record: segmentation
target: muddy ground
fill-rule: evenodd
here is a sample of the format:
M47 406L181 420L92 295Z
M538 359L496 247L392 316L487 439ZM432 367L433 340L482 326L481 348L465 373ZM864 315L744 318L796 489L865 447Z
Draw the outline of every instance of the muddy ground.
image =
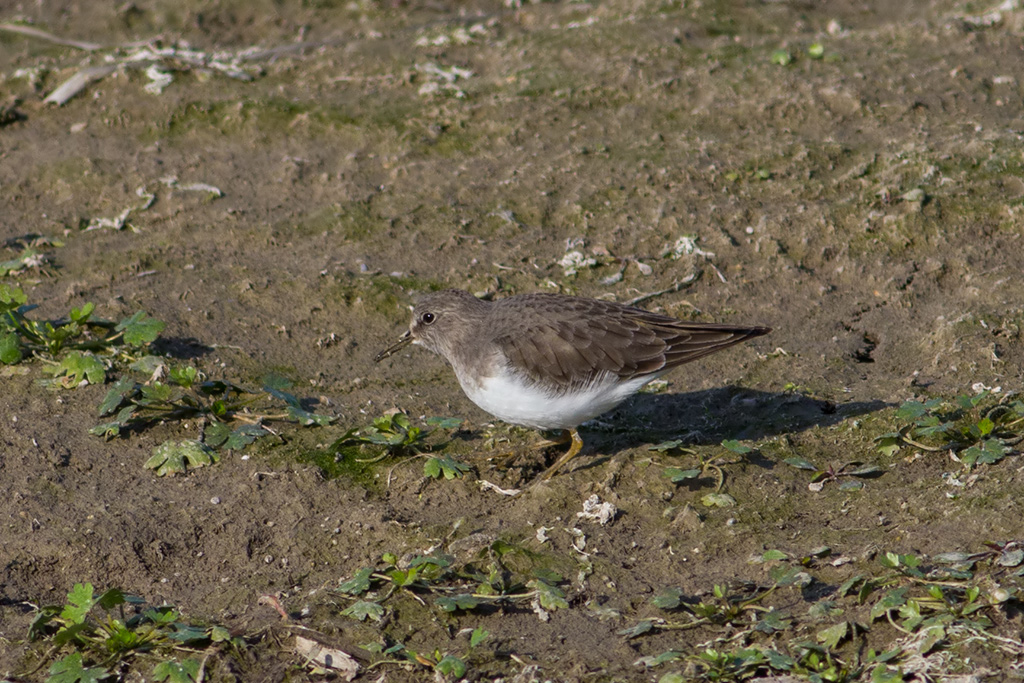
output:
M311 408L338 418L327 428L275 424L280 435L183 476L159 478L142 466L158 443L199 436L196 423L173 421L107 441L89 434L108 386L43 388L45 363L25 361L0 377L0 670L13 680L44 680L50 662L70 652L26 639L38 606L61 603L79 581L175 605L195 624L222 624L248 640L239 652L212 651L205 680L318 680L295 651L293 635L306 627L331 646L352 651L372 643L464 658L470 679L606 681L708 675L685 659L649 669L634 663L642 656L740 646L735 623L627 638L618 632L658 613L649 600L667 585L700 600L716 585L771 585L764 551L809 558L822 545L847 562L813 564L811 587L782 587L765 603L794 615L794 626L765 640L783 650L831 623L800 617L852 576L879 574L878 554L966 552L1022 538L1019 457L966 473L942 451L879 452L872 439L899 426L894 408L907 399L1020 390L1024 208L1024 8L972 2L548 2L275 3L273 2L5 3L0 20L99 45L92 51L1 30L0 238L41 235L63 244L44 248L48 262L2 277L26 291L36 319L58 318L89 301L112 320L142 309L167 324L154 349L211 376L257 387L268 371L288 377ZM491 296L554 290L624 301L657 291L641 305L687 319L771 325L773 334L675 371L659 392L643 394L581 430L587 447L569 471L512 499L477 483L522 488L559 454L535 450L536 434L495 423L468 401L442 360L416 348L375 366L371 358L403 330L416 292L452 286ZM333 589L387 552L404 559L444 550L460 565L488 557L498 540L521 549L520 571L556 568L569 603L543 621L527 602L451 615L398 595L381 624L340 615L353 601ZM462 479L427 479L422 458L406 455L356 467L328 449L333 440L396 407L412 417L464 417L443 451L474 468ZM950 642L929 660L931 675L1019 676L1020 651ZM126 62L140 41L237 57L239 73L191 65L179 56L157 62L174 79L157 94L143 62ZM782 463L796 456L823 467L861 460L885 470L858 490L809 489L811 473ZM737 439L757 450L720 460L730 507L703 504L716 485L714 469L677 486L662 471L721 456L723 439ZM882 619L835 651L847 661L895 645L902 635ZM64 80L109 56L119 65L60 106L42 102ZM372 668L365 680L431 680L436 672L408 661ZM989 608L996 635L1019 645L1020 613ZM608 524L576 517L592 493L619 510ZM142 652L113 666L129 681L149 677L154 662ZM85 228L133 207L122 227ZM865 605L844 604L850 619L871 625ZM649 449L675 438L698 454ZM491 632L471 651L464 628ZM289 620L259 598L276 595Z

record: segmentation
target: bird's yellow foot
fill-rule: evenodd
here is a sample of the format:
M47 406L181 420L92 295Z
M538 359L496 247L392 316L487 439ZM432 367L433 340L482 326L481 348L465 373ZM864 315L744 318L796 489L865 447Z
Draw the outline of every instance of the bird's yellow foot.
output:
M548 480L552 477L567 463L579 453L583 446L583 442L576 429L566 430L571 441L571 446L568 452L557 461L542 475L541 480L544 481Z

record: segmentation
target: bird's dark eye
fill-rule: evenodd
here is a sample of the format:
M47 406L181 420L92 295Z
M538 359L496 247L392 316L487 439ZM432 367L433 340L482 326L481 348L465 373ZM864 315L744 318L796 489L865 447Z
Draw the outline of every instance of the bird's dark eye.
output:
M421 315L420 319L421 323L427 325L432 324L435 320L435 315L430 312L426 312Z

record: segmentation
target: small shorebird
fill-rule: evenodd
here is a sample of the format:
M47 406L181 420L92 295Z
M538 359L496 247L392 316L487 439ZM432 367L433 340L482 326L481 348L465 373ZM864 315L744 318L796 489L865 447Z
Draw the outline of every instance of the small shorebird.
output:
M409 330L394 344L375 356L377 363L411 343L421 345L445 358L454 370L463 391L478 407L506 422L543 430L563 430L564 441L571 441L570 449L542 475L546 480L578 454L583 444L577 430L579 425L614 408L637 391L672 368L769 332L768 327L689 322L607 301L547 293L517 295L494 301L484 301L465 291L451 289L426 295L415 305Z

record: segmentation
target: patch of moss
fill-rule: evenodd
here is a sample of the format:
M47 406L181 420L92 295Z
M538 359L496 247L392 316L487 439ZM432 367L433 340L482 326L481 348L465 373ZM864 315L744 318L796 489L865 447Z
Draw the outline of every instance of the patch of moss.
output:
M297 462L304 464L312 464L318 467L325 478L331 480L342 477L364 489L375 491L379 490L379 481L377 475L381 463L365 462L374 459L372 455L357 445L351 444L338 447L332 445L326 448L317 448L304 451L297 456Z

